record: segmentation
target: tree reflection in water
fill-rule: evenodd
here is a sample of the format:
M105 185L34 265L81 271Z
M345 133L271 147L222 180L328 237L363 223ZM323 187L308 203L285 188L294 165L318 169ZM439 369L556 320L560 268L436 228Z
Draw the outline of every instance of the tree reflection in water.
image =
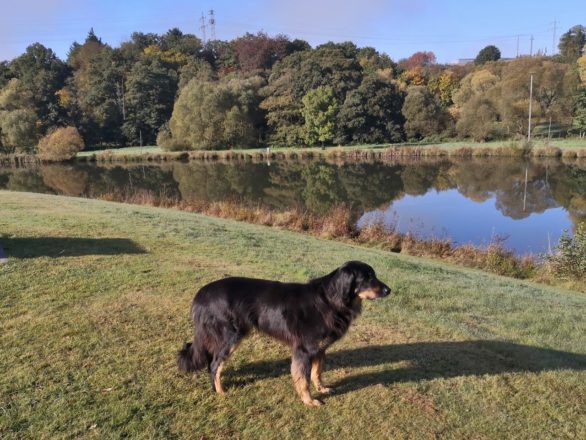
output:
M488 159L404 161L391 163L371 162L366 163L292 162L273 162L270 167L263 163L208 163L196 162L155 165L117 165L101 166L84 164L46 165L29 168L0 168L0 188L19 191L43 192L76 196L98 197L109 192L123 188L128 191L144 190L187 202L233 200L252 205L262 205L275 209L283 209L297 206L319 214L325 214L336 205L345 204L351 208L357 219L370 212L390 212L400 208L402 199L430 205L441 203L441 197L450 194L449 205L428 214L442 229L442 215L461 216L461 225L471 221L483 223L484 210L490 204L492 225L484 225L484 233L472 240L477 243L486 242L499 226L499 218L520 221L531 230L531 223L544 223L532 219L547 214L547 227L557 237L562 230L586 219L586 163L577 161L568 163L557 160L527 160L507 158ZM452 238L458 231L446 230Z

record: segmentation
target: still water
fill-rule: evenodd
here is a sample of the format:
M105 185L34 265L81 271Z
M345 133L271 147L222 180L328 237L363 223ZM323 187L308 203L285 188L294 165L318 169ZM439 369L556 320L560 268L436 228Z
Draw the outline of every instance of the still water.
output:
M520 254L545 252L556 244L563 230L571 231L578 222L586 220L586 162L564 163L558 160L529 161L506 158L493 159L445 160L389 163L330 163L321 161L257 163L185 163L101 166L84 164L46 165L28 168L0 168L0 189L61 194L74 196L97 197L116 190L146 190L187 201L218 201L227 199L279 209L297 206L318 213L326 213L336 205L342 203L351 207L359 226L376 219L405 232L409 231L425 237L449 237L457 243L487 244L496 239L505 239L505 245Z

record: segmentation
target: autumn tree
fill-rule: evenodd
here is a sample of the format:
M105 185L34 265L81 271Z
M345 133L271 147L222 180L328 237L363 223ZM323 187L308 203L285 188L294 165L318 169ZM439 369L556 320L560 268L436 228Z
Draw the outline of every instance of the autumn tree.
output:
M76 153L84 149L84 142L76 127L61 127L54 130L49 133L40 140L38 146L38 153L43 159L59 161L72 159L76 154Z
M421 68L430 66L436 63L436 55L432 52L420 51L415 53L408 58L399 61L399 67L403 70L408 70L413 69L417 67Z
M274 38L270 37L264 32L259 32L256 34L246 33L245 35L236 39L233 44L241 71L248 72L265 69L270 69L276 61L282 59L289 54L292 48L289 39L283 35L278 35Z

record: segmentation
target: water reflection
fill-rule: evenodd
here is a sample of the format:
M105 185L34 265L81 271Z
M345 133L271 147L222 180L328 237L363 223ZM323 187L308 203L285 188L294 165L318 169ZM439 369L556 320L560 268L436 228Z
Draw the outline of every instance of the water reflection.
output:
M540 252L547 250L547 236L555 244L562 230L586 219L586 165L583 161L566 164L558 160L528 161L501 158L478 160L444 160L419 162L379 163L274 162L269 166L263 163L176 163L160 165L98 166L83 164L49 165L31 168L0 169L0 187L17 191L45 192L77 196L97 197L121 188L150 191L190 202L235 199L247 204L260 204L277 209L299 206L317 213L325 213L341 202L349 205L360 223L379 215L388 223L397 223L400 229L418 229L420 233L428 235L447 235L459 242L487 243L495 234L510 236L506 244L521 253L529 251Z

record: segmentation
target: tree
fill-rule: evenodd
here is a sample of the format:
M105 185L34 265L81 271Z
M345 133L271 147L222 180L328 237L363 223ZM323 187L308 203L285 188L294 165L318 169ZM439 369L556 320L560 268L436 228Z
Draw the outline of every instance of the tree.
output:
M38 118L33 107L33 98L32 94L20 79L14 78L8 82L4 88L0 89L0 143L3 152L10 153L14 151L32 153L36 144L38 132Z
M583 49L586 42L586 29L580 25L576 25L571 28L561 36L558 47L560 52L560 55L564 61L571 63L575 62L582 54Z
M217 82L200 81L193 79L182 89L174 107L172 116L169 123L170 135L163 147L170 149L225 149L235 147L249 147L257 144L264 120L263 116L259 111L259 90L264 84L264 80L258 76L245 79L235 78L227 81Z
M575 107L573 115L573 126L579 133L580 137L583 137L586 133L586 87L582 87L577 95Z
M583 85L586 85L586 45L584 50L583 48L583 53L584 53L577 61L578 71L580 79Z
M269 79L268 86L262 92L265 97L260 106L267 111L267 122L270 129L269 142L275 145L289 146L300 145L305 142L304 123L301 100L306 93L319 87L331 87L337 102L343 102L348 91L358 87L362 78L362 68L356 59L347 55L353 53L353 48L348 45L337 45L333 43L313 49L294 53L274 65Z
M248 33L234 41L234 49L236 53L241 71L248 72L264 69L270 69L274 63L288 55L291 48L289 39L283 35L278 35L272 39L265 33L259 31L256 35Z
M19 109L11 111L0 111L0 133L1 143L5 152L9 153L14 152L33 153L38 139L37 117L33 110L26 109Z
M177 85L177 75L175 71L165 67L156 59L145 58L136 63L129 74L126 83L125 102L126 106L125 110L126 116L122 129L128 143L137 145L142 138L143 144L154 144L159 128L171 117Z
M421 68L430 66L436 63L436 58L435 53L431 52L420 51L415 53L408 58L399 61L399 67L403 70L408 70L413 69L417 67Z
M0 61L0 88L4 87L12 77L12 74L7 61Z
M486 62L499 60L501 57L501 52L496 46L492 45L488 45L479 51L475 59L475 64L480 65L485 64Z
M484 141L494 139L500 135L498 122L499 118L499 114L491 99L482 96L475 96L465 103L461 110L461 116L456 125L456 130L459 136L464 137L469 137L477 141Z
M29 90L33 97L33 107L39 118L40 128L43 132L61 122L63 115L59 106L56 92L64 86L68 70L66 64L61 61L52 50L39 43L35 43L27 48L24 54L14 59L9 65L14 77L20 79L25 87Z
M338 115L338 132L336 142L362 144L371 143L398 142L402 140L404 136L402 128L404 119L401 109L403 105L405 95L394 82L375 75L366 76L358 88L348 93Z
M202 59L192 59L179 70L179 78L178 89L181 89L189 83L194 78L200 81L210 81L216 79L216 75L211 65L206 61Z
M24 85L22 81L16 78L13 78L8 82L4 88L0 89L0 110L9 111L20 109L33 109L33 95Z
M305 140L310 145L314 145L319 142L323 144L332 140L335 132L335 120L338 109L338 105L335 99L333 91L331 87L319 87L308 92L302 99L303 107L302 114L305 122L304 127Z
M107 46L86 60L83 68L76 71L70 85L72 91L75 98L70 105L70 112L77 115L75 122L84 138L89 145L104 144L123 144L122 129L125 113L125 102L124 65L120 53Z
M439 135L447 128L450 121L449 116L442 108L434 95L432 95L426 87L420 86L410 87L402 109L402 113L406 120L404 128L409 139L419 139L434 135Z
M84 142L77 129L71 126L69 127L60 127L48 134L39 141L38 148L38 152L43 159L60 161L72 159L76 154L76 153L84 149Z

